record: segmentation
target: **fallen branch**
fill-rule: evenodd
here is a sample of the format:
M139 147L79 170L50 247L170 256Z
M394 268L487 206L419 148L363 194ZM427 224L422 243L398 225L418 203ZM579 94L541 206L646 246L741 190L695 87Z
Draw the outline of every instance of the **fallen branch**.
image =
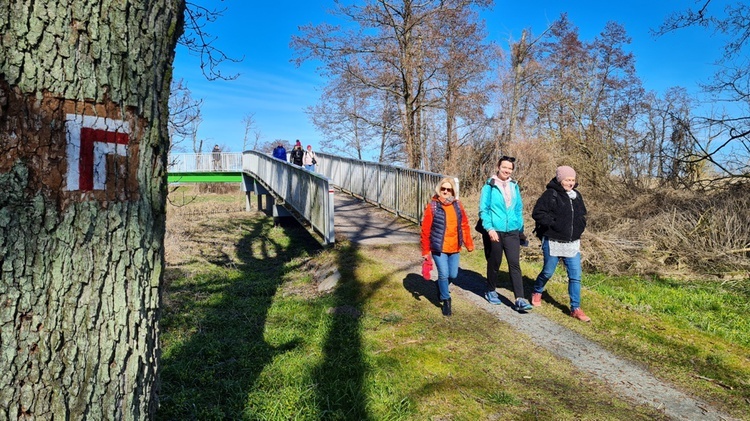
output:
M733 390L733 387L725 384L721 382L714 379L699 375L694 374L693 377L704 380L709 381L722 387L729 390Z

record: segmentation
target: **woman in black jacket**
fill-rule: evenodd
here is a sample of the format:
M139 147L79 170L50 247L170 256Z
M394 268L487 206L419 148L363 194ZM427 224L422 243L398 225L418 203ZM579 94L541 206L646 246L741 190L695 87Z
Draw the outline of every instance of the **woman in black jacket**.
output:
M586 208L581 194L577 190L576 174L573 168L566 166L559 166L556 171L556 176L547 184L547 188L537 201L532 212L532 217L536 223L535 232L542 241L542 247L544 258L544 265L535 282L532 295L532 306L540 306L542 293L546 284L553 275L559 261L563 260L568 277L568 289L570 300L570 315L579 320L589 323L590 319L580 308L581 259L580 250L580 238L586 226Z
M303 166L303 162L304 152L301 147L301 143L298 139L293 149L290 154L290 162L298 166Z

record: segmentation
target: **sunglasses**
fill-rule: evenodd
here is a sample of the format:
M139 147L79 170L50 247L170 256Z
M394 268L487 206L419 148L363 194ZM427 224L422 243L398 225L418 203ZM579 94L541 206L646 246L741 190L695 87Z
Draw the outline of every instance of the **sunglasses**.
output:
M440 191L448 191L453 192L453 189L452 188L448 188L442 187L441 186Z
M500 158L499 162L500 161L507 161L513 163L517 160L516 159L515 157L512 157L504 155Z

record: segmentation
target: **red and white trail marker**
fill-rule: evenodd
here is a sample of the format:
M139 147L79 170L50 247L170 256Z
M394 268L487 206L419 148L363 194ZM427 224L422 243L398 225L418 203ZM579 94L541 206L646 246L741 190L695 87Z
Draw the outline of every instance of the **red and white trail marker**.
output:
M81 191L104 190L106 183L107 170L106 165L106 156L112 154L120 156L126 156L130 133L130 127L128 122L102 117L67 114L65 123L67 140L66 154L68 166L67 171L67 184L65 189L69 191Z

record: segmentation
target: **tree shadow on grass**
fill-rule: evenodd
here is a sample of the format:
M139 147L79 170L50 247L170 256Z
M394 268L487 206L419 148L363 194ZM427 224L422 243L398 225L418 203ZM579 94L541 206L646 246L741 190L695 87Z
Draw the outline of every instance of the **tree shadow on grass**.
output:
M238 260L233 270L210 265L194 275L189 275L165 288L165 293L161 326L162 336L178 344L167 350L161 359L159 392L160 406L156 420L171 420L242 419L248 395L263 369L276 356L296 348L302 340L294 338L279 346L272 346L265 341L264 334L269 309L289 267L288 263L295 258L321 247L301 226L289 224L284 231L291 239L288 246L274 241L269 233L271 225L266 218L209 222L209 228L215 230L232 230L243 229L244 234L236 245ZM207 250L214 246L213 233L206 231L191 238ZM226 264L228 259L219 252L216 259L206 258L210 262ZM178 337L189 336L185 341Z
M347 242L338 246L337 265L340 275L340 280L333 292L333 302L327 316L331 318L330 325L322 350L324 358L320 365L314 369L312 373L316 390L316 403L319 419L364 420L372 419L366 409L367 392L363 384L367 369L362 352L361 321L361 304L379 287L380 281L373 284L364 284L356 278L356 269L361 263L358 253L358 245Z

